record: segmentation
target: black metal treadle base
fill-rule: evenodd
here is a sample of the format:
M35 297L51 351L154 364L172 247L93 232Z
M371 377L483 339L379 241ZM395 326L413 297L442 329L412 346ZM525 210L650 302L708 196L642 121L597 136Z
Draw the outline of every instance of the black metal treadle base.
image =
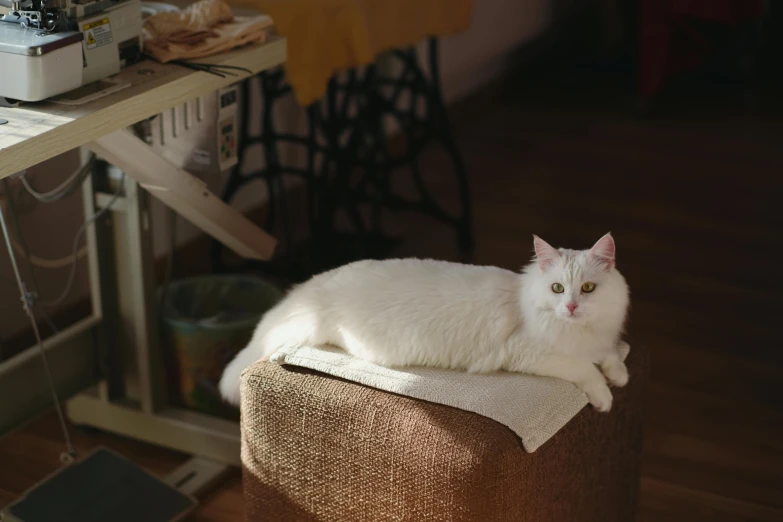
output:
M102 447L80 461L69 465L34 488L17 501L4 509L0 515L2 522L171 522L183 519L197 504L195 500L150 474L128 460Z
M437 39L428 41L429 74L424 72L414 48L398 49L388 54L399 72L392 76L382 73L378 64L354 69L331 79L324 97L307 108L307 129L303 135L279 133L274 124L275 103L292 92L281 69L260 73L257 82L246 81L243 87L245 100L251 100L251 89L259 83L263 101L261 134L252 136L250 118L245 118L245 130L241 141L238 167L231 173L222 197L229 202L252 181L263 180L270 194L266 229L274 227L276 218L281 217L277 263L255 263L229 266L223 257L224 247L213 241L212 256L213 269L218 272L255 268L276 271L275 265L291 267L294 280L355 259L387 257L396 245L384 235L381 217L383 209L412 211L440 221L456 231L458 248L464 254L471 252L474 246L469 185L463 162L452 133L440 85ZM451 161L460 200L460 214L452 215L442 208L427 188L419 162L423 151L434 145L442 146ZM282 181L289 176L298 177L305 185L310 247L303 249L293 243L288 205ZM306 161L304 166L283 165L279 147L292 144L304 148ZM259 145L263 148L265 168L245 175L241 174L249 149ZM405 152L395 157L388 149L387 128L392 120L405 138ZM392 176L408 175L416 195L408 199L392 190ZM338 213L346 217L349 230L336 226ZM257 112L249 106L248 113Z

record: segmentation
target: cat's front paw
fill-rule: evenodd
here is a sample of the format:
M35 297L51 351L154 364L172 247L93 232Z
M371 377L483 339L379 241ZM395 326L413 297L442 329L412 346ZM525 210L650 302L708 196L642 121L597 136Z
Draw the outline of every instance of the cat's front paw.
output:
M601 366L601 368L608 381L614 386L619 387L623 387L629 382L629 374L626 365L619 360L614 360Z
M611 410L613 400L613 396L608 386L605 383L601 382L588 385L583 388L583 390L586 394L591 405L599 412L607 412Z
M630 345L624 341L620 341L617 346L617 348L621 361L625 361L630 352Z

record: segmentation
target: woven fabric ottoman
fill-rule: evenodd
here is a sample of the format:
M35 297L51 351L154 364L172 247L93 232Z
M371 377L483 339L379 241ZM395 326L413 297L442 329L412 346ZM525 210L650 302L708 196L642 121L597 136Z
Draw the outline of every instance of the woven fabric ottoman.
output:
M311 371L261 362L246 370L242 378L242 445L243 481L247 521L286 521L375 522L396 521L503 522L524 521L629 522L635 519L640 473L643 404L648 374L648 355L639 345L633 346L627 362L632 380L625 389L614 390L615 402L610 414L597 413L588 405L550 440L533 453L527 453L516 435L505 426L474 413L388 393Z

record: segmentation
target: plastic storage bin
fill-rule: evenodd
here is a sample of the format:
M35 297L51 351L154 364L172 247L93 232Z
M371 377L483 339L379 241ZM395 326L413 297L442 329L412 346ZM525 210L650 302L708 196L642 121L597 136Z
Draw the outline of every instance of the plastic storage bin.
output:
M221 417L238 418L237 410L225 404L220 397L217 386L224 367L249 341L256 326L264 313L276 304L282 295L278 288L260 279L246 276L211 275L180 280L170 283L163 294L162 320L164 343L168 370L172 377L170 391L185 407Z

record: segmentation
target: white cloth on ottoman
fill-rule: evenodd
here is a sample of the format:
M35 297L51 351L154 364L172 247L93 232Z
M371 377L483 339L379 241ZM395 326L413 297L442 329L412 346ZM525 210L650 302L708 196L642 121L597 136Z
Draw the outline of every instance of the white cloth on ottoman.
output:
M276 364L296 366L310 369L381 390L477 413L507 426L520 437L526 451L533 452L548 440L589 403L586 395L571 383L559 379L515 373L476 374L458 371L415 367L400 369L387 368L355 358L338 349L302 347L285 347L274 353L270 360Z

